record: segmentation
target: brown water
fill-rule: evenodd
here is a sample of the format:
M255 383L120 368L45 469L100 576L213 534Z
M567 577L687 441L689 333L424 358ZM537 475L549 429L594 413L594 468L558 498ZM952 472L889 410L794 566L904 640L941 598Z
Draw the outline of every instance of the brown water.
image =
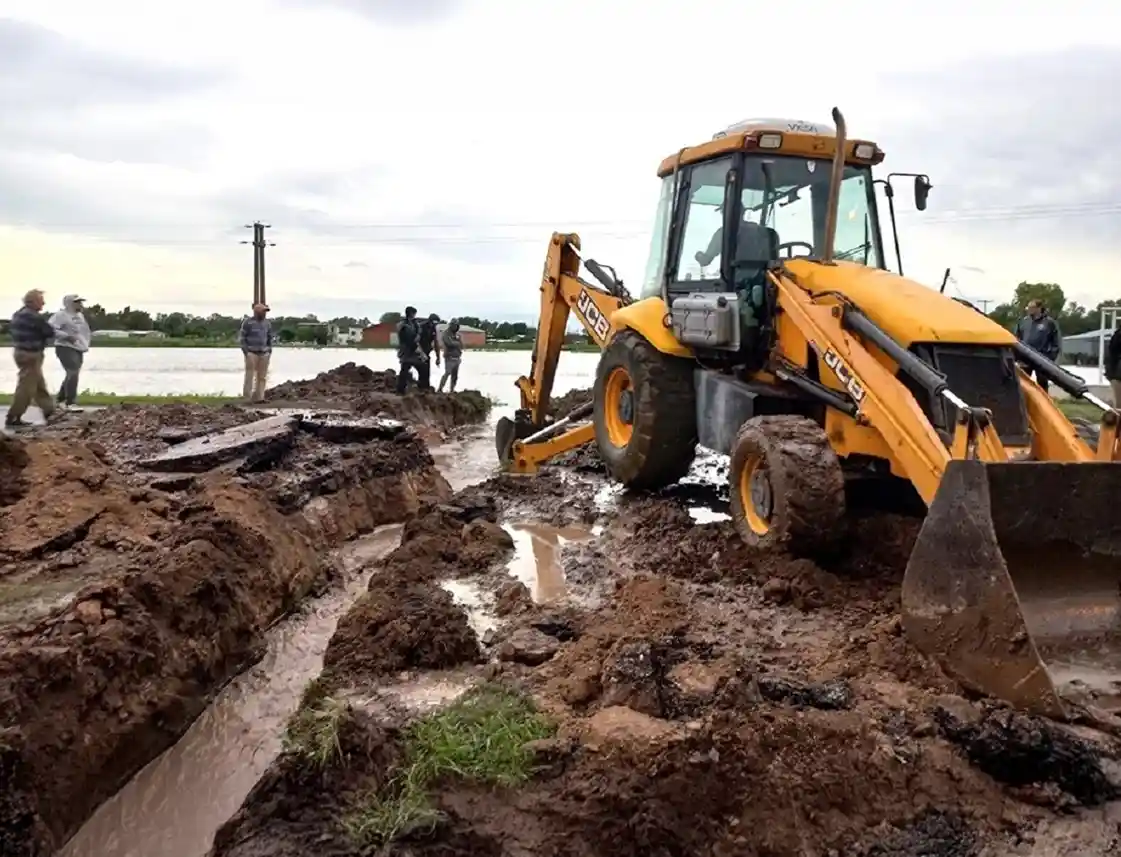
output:
M322 669L324 651L341 615L366 588L370 574L364 567L387 554L399 543L401 526L395 524L348 544L337 552L349 574L347 585L310 604L307 610L278 624L270 631L267 654L261 661L230 683L176 744L142 770L113 797L102 806L59 853L64 857L200 857L208 852L216 829L236 812L248 792L279 752L283 727L294 712L305 687Z

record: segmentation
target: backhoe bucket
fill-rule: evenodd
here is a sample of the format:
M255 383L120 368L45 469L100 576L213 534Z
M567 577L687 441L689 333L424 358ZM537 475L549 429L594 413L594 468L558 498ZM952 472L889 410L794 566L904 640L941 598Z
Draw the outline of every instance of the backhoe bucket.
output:
M1067 720L1065 700L1115 711L1121 709L1121 464L1028 462L991 464L969 459L949 463L910 557L902 587L903 624L909 639L968 689L1004 699L1023 710Z

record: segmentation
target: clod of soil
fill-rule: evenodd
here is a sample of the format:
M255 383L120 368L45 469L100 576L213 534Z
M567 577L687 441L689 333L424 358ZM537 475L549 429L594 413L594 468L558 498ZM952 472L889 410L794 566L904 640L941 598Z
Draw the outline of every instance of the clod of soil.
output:
M175 490L156 490L145 475L95 444L53 437L4 443L0 455L23 486L0 509L0 769L5 777L0 802L0 854L37 855L55 851L105 798L180 736L222 685L259 655L264 632L332 571L322 560L325 547L401 519L451 494L422 443L412 432L368 443L334 445L299 430L274 460L240 457L182 481ZM132 450L167 444L157 438L133 438ZM146 416L129 413L130 424L163 426Z
M507 558L513 550L513 541L510 535L496 523L497 513L493 498L465 491L452 502L436 505L409 522L404 528L400 546L384 559L381 574L387 577L419 581L457 578L486 571Z
M324 680L328 683L345 678L347 682L371 678L413 669L442 669L476 661L480 654L479 644L463 610L456 606L450 594L436 585L376 575L369 588L340 622L326 652Z
M934 711L934 719L943 735L962 749L971 762L999 781L1015 786L1055 784L1086 806L1098 805L1121 796L1121 780L1117 775L1109 776L1103 766L1103 758L1110 756L1114 759L1121 757L1121 746L1104 746L1079 737L1067 729L1042 718L1025 715L1006 709L988 711L983 717L965 719L950 708L939 706Z
M26 484L23 477L23 473L29 462L24 443L17 439L6 435L0 435L0 507L11 505L19 501L26 490Z

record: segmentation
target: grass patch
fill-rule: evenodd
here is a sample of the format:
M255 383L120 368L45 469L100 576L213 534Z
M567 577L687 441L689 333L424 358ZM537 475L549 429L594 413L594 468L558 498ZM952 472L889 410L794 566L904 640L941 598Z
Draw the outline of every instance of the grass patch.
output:
M342 758L340 730L348 714L348 706L343 702L318 692L318 686L313 684L306 689L300 709L289 722L282 740L282 750L298 757L316 768L321 769Z
M210 406L217 406L241 402L240 397L216 393L202 394L174 393L156 395L138 394L118 394L96 391L84 390L78 396L77 406L101 407L124 404L151 405L182 403ZM10 405L14 397L11 393L0 393L0 405Z
M451 705L414 722L405 732L405 765L382 791L371 795L343 821L346 830L359 846L371 847L383 844L410 832L431 829L441 818L432 804L428 790L439 781L452 778L475 783L509 787L526 781L533 773L533 755L525 748L526 743L553 735L553 725L539 713L528 697L500 686L486 685L473 689Z
M1056 400L1056 404L1061 411L1069 418L1073 418L1084 419L1094 423L1100 422L1102 413L1098 407L1088 402L1070 399Z

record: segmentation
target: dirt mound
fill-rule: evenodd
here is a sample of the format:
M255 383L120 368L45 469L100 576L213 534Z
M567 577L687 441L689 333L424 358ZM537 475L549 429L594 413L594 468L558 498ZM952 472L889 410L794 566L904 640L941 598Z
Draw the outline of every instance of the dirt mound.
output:
M393 370L375 371L366 366L350 362L320 374L312 379L285 382L268 389L266 395L270 401L289 400L310 401L322 399L345 398L361 393L394 393L396 383L396 374Z
M23 486L0 511L0 761L6 779L0 806L0 854L52 853L88 816L94 808L173 741L203 709L213 693L257 656L266 629L330 573L321 550L382 524L399 521L450 492L420 440L409 431L358 443L332 444L273 417L266 435L292 433L276 459L240 455L209 471L188 474L128 472L99 446L52 438L4 443L0 454ZM219 434L201 447L259 450L256 439L240 435L226 443Z
M590 387L585 389L574 389L559 397L552 397L547 411L548 415L559 419L564 417L577 408L591 402L593 398L593 391Z
M333 676L345 676L347 682L360 678L373 678L410 669L441 669L475 661L480 655L479 644L464 612L456 606L450 594L435 584L413 582L376 574L369 589L342 619L326 650L324 680L330 684Z
M423 582L463 577L486 571L510 555L513 547L512 537L496 523L497 513L493 501L470 492L458 495L450 502L434 506L407 523L403 531L400 545L385 558L379 576L373 579L372 585L382 578Z
M417 391L414 387L403 397L395 393L397 374L392 370L377 371L351 362L307 380L285 382L266 391L266 401L276 404L290 403L294 407L338 408L365 415L384 415L418 424L448 428L476 423L484 419L491 406L490 401L478 391L470 390L450 394Z

